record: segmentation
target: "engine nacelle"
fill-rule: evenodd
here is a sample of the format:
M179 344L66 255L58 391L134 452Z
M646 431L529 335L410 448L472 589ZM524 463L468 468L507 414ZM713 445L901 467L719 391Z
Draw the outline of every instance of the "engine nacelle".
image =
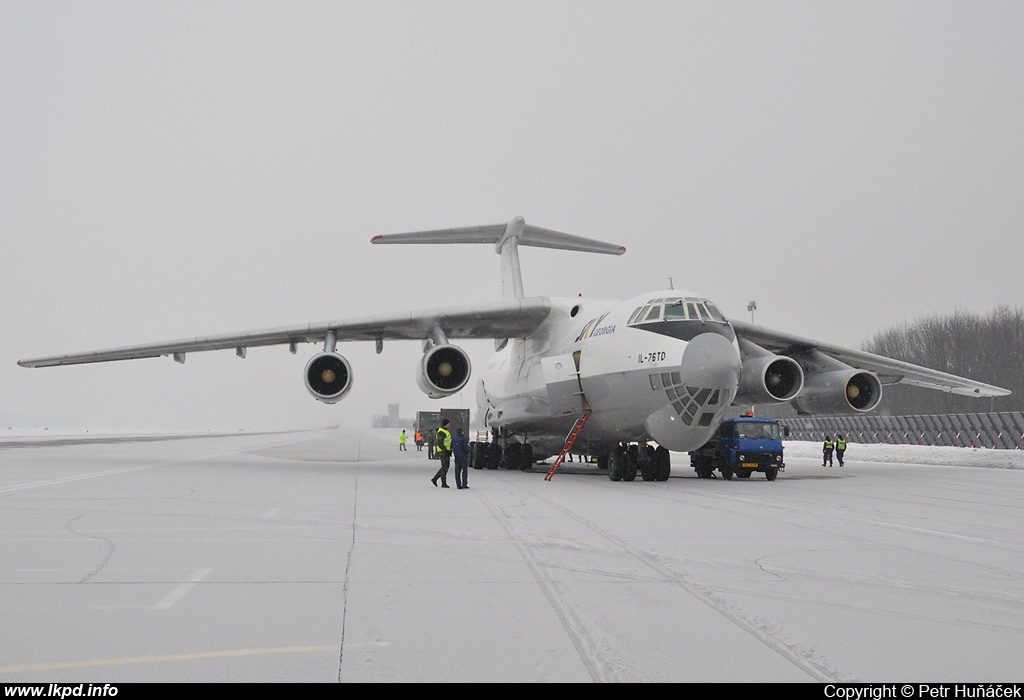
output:
M341 400L350 390L352 386L352 371L351 366L347 359L337 353L329 352L320 352L312 357L306 365L304 376L305 386L312 396L323 403L334 404Z
M791 400L801 393L804 383L804 372L798 363L790 357L767 354L766 355L743 360L739 388L733 404L754 404L779 403Z
M430 398L441 398L455 394L467 384L471 374L471 364L468 356L460 347L444 344L432 347L426 350L417 368L417 385Z
M844 415L863 413L873 410L881 400L882 386L877 376L870 372L849 368L806 375L803 389L793 403L800 413Z

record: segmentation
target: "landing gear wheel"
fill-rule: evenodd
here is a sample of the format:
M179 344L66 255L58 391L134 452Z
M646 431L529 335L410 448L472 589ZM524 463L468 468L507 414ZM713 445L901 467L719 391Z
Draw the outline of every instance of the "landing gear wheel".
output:
M607 460L609 477L614 483L622 480L625 468L626 456L625 451L620 448L615 448L608 456Z
M659 469L655 449L648 445L645 450L646 459L640 463L641 474L643 481L655 481L658 475Z
M520 460L522 452L520 443L510 442L504 447L504 468L508 470L520 470Z
M654 452L655 458L654 460L657 467L656 481L668 481L671 471L671 456L669 452L666 448L659 446Z
M485 465L488 443L477 442L473 441L470 446L470 466L475 469L483 469Z
M486 468L490 470L494 470L498 469L501 458L502 451L500 445L494 441L488 444L486 464Z
M765 474L767 481L772 481L776 480L778 473L778 468L772 467L766 470Z
M725 480L731 480L733 476L733 468L727 465L721 465L720 470L722 475Z
M751 474L750 470L744 469L740 469L742 470L737 470L735 474L738 478L745 479L749 478Z
M519 469L522 471L528 471L531 469L534 462L532 445L527 443L522 446Z
M634 481L637 475L638 457L637 447L634 445L627 448L625 452L625 466L623 474L623 480L629 482Z

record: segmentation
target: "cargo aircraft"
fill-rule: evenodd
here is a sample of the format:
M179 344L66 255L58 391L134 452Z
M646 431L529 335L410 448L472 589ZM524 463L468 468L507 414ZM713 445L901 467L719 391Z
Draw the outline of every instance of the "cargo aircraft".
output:
M353 367L336 348L341 342L370 341L380 354L385 340L421 341L424 351L415 371L418 386L429 398L444 398L465 389L473 374L468 353L452 341L467 339L494 339L495 351L476 381L477 402L492 439L473 444L473 461L522 469L551 456L572 452L594 456L612 480L667 480L670 473L669 451L690 451L705 443L732 407L789 402L802 414L862 414L878 407L884 385L902 383L969 396L992 397L1010 394L1005 389L866 352L840 347L726 318L709 297L672 288L648 291L625 300L525 296L517 247L530 246L621 256L624 247L533 226L518 216L508 223L375 236L371 244L489 244L500 254L503 300L123 347L18 361L23 367L41 367L167 356L182 364L189 352L233 349L242 359L250 347L286 344L294 355L299 344L314 343L322 346L306 363L303 382L314 398L330 405L344 398L353 385Z

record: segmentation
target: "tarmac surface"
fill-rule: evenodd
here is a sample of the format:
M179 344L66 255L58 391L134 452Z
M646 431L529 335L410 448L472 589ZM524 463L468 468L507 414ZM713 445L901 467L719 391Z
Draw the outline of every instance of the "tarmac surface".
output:
M0 683L37 682L1006 682L1022 680L1020 654L1024 640L1024 473L1018 470L856 462L823 471L817 459L792 457L778 480L698 480L682 455L675 455L669 482L612 482L592 466L569 463L549 482L544 464L529 472L469 470L469 490L434 488L429 480L438 464L414 448L399 453L396 432L331 430L320 432L0 444Z

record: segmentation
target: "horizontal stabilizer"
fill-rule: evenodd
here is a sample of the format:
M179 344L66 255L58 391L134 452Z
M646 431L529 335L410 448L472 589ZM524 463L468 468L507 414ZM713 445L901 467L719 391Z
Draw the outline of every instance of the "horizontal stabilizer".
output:
M618 255L624 254L626 250L624 246L599 241L526 224L522 217L516 217L507 223L373 236L371 244L498 244L508 237L514 236L520 245L584 252Z
M518 251L520 245L572 251L619 255L625 254L625 247L534 226L527 225L523 217L515 217L506 223L468 227L382 235L371 238L371 244L494 244L496 253L501 256L502 280L505 299L522 299L524 296Z

